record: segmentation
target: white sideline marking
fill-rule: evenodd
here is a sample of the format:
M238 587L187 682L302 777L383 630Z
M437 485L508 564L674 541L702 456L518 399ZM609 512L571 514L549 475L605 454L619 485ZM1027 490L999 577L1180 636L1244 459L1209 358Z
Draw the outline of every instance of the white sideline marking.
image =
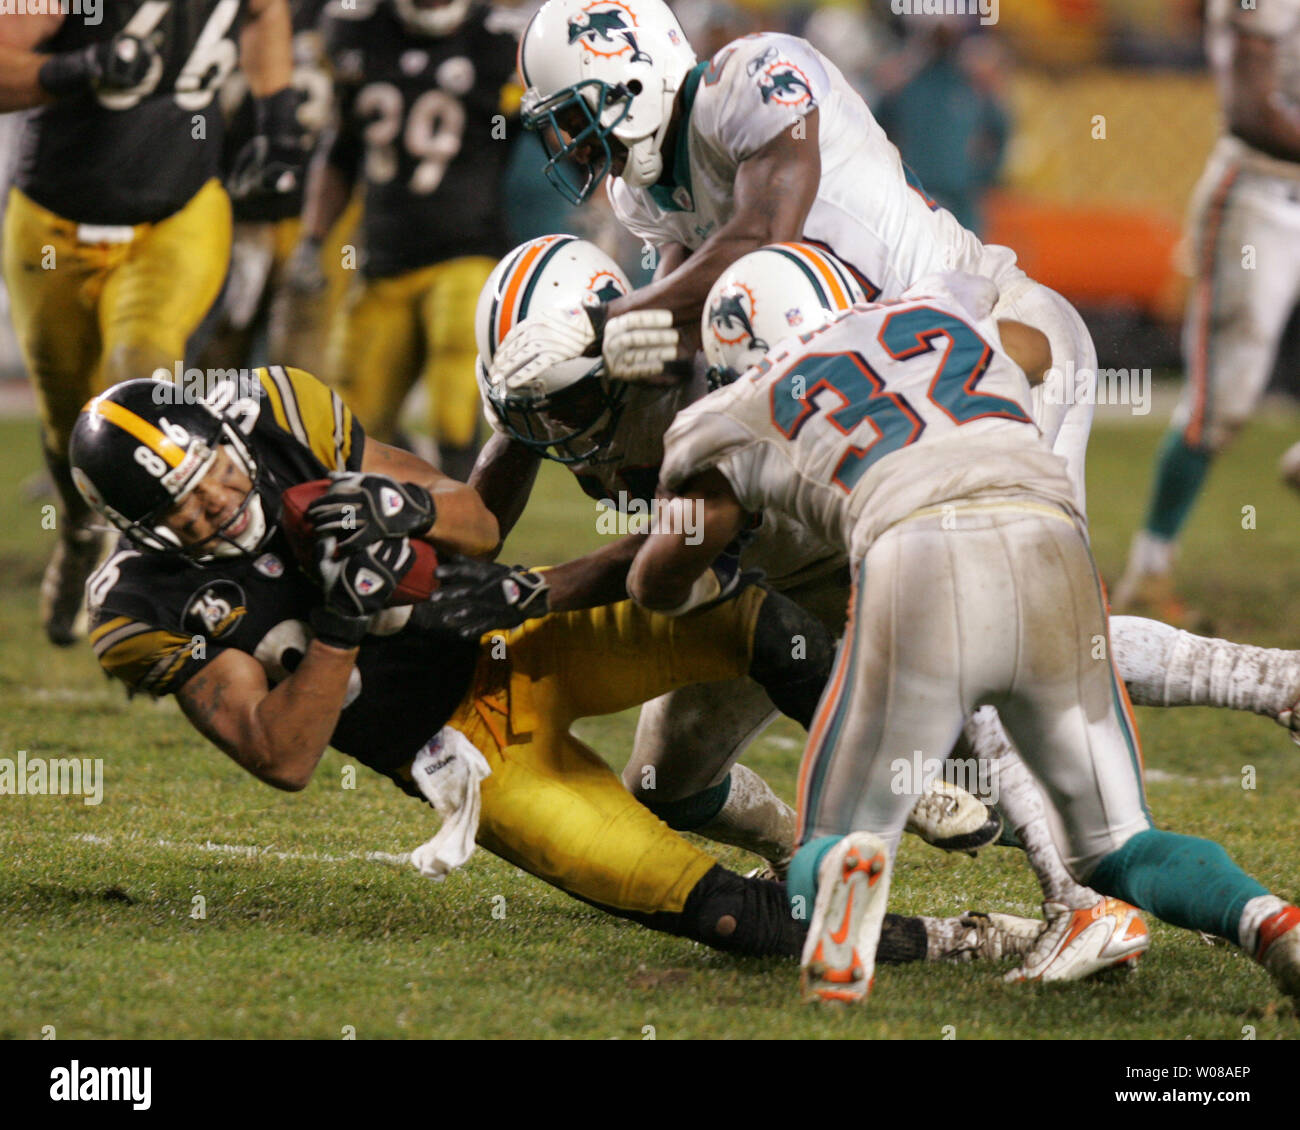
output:
M345 853L340 856L313 852L278 851L253 845L237 845L211 842L190 843L134 836L120 837L83 833L72 836L74 840L98 846L110 846L119 842L145 843L150 846L173 850L199 851L242 856L249 858L267 858L280 860L336 863L360 861L410 866L410 855L374 851Z
M1182 784L1187 785L1220 787L1227 786L1240 787L1243 779L1239 776L1224 776L1209 778L1196 777L1150 768L1144 771L1143 776L1146 782Z

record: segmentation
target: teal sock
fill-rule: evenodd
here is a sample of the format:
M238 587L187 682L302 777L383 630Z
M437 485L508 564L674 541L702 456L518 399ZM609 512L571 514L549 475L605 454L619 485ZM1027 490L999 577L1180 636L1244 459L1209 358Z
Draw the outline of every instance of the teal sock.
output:
M1209 449L1189 446L1180 431L1171 430L1166 435L1158 456L1155 483L1145 525L1147 532L1166 541L1173 541L1182 529L1205 481L1213 456Z
M828 835L815 838L800 846L793 858L786 879L787 896L790 903L792 916L806 922L810 920L817 893L817 877L821 861L826 853L844 837L837 835Z
M1165 922L1227 938L1240 945L1238 931L1243 908L1250 899L1270 892L1242 871L1218 843L1195 837L1150 829L1133 836L1119 849L1105 856L1086 882L1099 893L1108 894L1147 910Z
M731 776L729 772L721 783L680 800L661 802L642 799L642 803L671 828L678 831L692 831L705 825L721 811L729 796L731 785Z

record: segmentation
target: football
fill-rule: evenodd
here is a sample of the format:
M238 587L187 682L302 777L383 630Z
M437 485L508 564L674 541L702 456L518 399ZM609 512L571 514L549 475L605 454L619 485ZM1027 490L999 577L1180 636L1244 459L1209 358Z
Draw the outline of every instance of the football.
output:
M301 567L310 573L313 569L314 531L306 510L314 501L326 492L331 484L329 479L319 479L296 485L283 492L281 500L283 527L294 554ZM401 580L390 603L394 605L415 604L427 599L438 586L436 575L438 564L436 552L429 543L419 539L409 539L415 558L415 563Z

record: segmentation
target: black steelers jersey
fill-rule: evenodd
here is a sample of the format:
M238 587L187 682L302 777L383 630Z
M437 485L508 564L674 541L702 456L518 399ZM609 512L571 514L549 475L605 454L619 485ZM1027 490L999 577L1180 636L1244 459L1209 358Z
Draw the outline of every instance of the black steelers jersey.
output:
M103 669L126 684L131 693L172 694L225 650L233 648L253 656L262 665L272 686L287 677L302 659L311 635L307 615L323 599L320 590L298 567L283 532L277 530L260 555L199 565L179 556L139 551L124 537L87 584L92 646ZM444 725L469 688L479 648L427 628L419 606L405 606L381 613L361 646L343 710L330 744L388 776L407 762ZM324 477L332 470L359 470L366 437L347 407L315 378L300 370L275 367L256 371L260 383L255 397L235 403L233 412L276 496L290 486ZM393 777L406 792L411 786Z
M290 83L301 97L297 114L299 122L313 143L327 126L332 108L332 86L319 27L328 0L291 0L293 69ZM231 75L222 88L219 99L226 122L221 167L223 176L231 171L242 149L255 135L255 106L247 80L240 70ZM232 200L233 219L244 222L264 222L285 215L283 200L256 197L250 200ZM301 211L303 193L300 185L289 207L295 216Z
M384 278L465 255L499 256L507 247L499 190L508 154L507 123L513 137L518 91L513 82L517 41L485 8L474 8L460 29L446 37L421 36L408 30L386 3L362 0L351 14L333 5L327 10L326 41L335 79L338 127L329 158L351 181L360 177L364 185L364 274Z
M17 186L40 205L67 219L86 224L125 225L159 221L181 209L207 180L218 175L223 123L214 99L219 87L238 64L238 37L247 4L242 0L114 0L102 5L102 21L92 26L81 17L67 16L56 34L37 49L43 53L59 53L109 39L122 30L158 42L161 62L138 88L125 92L64 98L35 110L25 124L15 177Z

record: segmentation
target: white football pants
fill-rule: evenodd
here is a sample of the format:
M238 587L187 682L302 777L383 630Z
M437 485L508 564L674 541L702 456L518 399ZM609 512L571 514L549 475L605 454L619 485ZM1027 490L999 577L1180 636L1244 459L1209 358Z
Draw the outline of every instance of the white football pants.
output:
M1150 825L1142 787L1136 737L1111 660L1103 598L1085 536L1072 517L1050 503L1026 500L959 504L954 517L925 513L901 523L877 540L857 569L848 627L809 739L799 782L800 840L857 830L874 831L896 847L907 813L951 750L973 709L992 704L1051 802L1048 817L1053 839L1074 877L1084 883L1101 858ZM917 750L926 773L914 773Z

